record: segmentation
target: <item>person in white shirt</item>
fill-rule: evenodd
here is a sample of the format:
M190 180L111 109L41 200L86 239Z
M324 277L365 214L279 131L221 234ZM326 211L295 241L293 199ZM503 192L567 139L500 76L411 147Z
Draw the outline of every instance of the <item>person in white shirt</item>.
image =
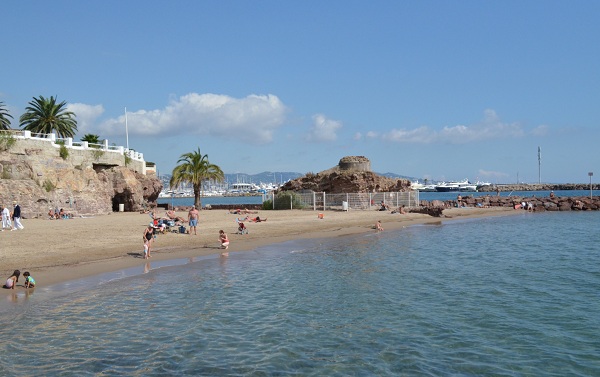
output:
M2 232L5 228L12 229L11 219L10 218L10 212L7 207L3 205L2 208L1 214L2 220Z

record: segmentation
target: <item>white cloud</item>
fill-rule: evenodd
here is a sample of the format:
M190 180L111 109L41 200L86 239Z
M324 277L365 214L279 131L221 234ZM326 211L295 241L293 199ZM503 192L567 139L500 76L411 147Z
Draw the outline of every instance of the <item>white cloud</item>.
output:
M66 106L67 111L73 112L76 116L78 133L79 134L83 135L87 133L92 133L93 126L97 118L104 113L104 109L102 105L90 105L79 103L73 103Z
M522 137L526 134L518 123L502 123L494 110L488 109L484 111L484 118L480 123L469 126L462 125L458 125L450 127L446 126L440 131L433 130L426 126L410 130L402 129L393 129L389 132L383 135L383 139L396 142L415 143L443 143L458 144L476 142L487 140L507 138L518 138Z
M338 121L332 120L327 118L321 114L317 114L313 116L313 124L307 136L307 140L310 141L320 142L335 141L337 137L336 131L342 127L342 123Z
M363 137L362 133L358 132L356 132L354 136L354 140L362 140L363 138Z
M509 174L501 172L493 171L489 171L480 169L478 172L479 176L486 177L487 179L492 178L505 178L509 176Z
M172 100L164 109L148 110L139 110L127 113L127 126L129 134L135 135L150 136L200 135L233 138L247 142L260 143L266 143L272 141L274 131L283 124L287 110L286 106L275 95L252 95L239 99L224 95L191 93ZM101 133L107 135L123 135L125 127L125 114L115 119L110 119L102 123L99 127Z
M546 125L540 125L532 130L531 133L534 136L544 136L548 133L549 129L550 128Z

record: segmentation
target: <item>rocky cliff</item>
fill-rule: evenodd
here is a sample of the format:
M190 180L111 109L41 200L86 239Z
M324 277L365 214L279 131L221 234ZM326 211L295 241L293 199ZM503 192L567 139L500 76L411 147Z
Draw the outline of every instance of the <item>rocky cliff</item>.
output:
M87 215L106 214L117 210L122 203L125 211L137 211L156 201L162 188L162 183L154 176L147 176L120 165L104 160L99 153L92 151L87 158L61 157L58 151L48 147L48 143L17 140L15 144L0 151L0 204L12 208L13 201L19 202L25 218L45 217L49 209L60 208L75 215Z

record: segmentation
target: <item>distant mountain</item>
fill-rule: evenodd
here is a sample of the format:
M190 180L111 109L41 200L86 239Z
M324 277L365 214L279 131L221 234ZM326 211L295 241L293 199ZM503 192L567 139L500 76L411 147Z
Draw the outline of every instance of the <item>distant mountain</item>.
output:
M275 183L279 184L302 176L305 174L294 172L271 172L268 171L256 174L236 173L225 173L225 181L228 183L252 183L256 184L265 183ZM170 174L161 174L160 178L165 188L168 187L171 176Z
M399 179L406 179L412 181L416 181L417 179L417 178L400 175L397 175L399 174L389 172L385 173L379 173L375 172L375 174L376 174L390 178Z
M256 174L236 173L226 173L225 176L226 181L230 183L253 183L257 184L261 183L282 183L302 176L305 174L294 172L271 172L267 171L260 173Z

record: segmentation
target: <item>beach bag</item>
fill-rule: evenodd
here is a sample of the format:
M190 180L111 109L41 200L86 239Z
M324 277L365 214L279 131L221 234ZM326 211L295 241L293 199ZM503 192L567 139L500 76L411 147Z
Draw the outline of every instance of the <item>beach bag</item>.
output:
M186 232L186 228L185 226L181 226L179 227L179 231L181 234L185 234Z
M167 223L168 226L171 227L175 226L175 221L173 220L169 220Z

